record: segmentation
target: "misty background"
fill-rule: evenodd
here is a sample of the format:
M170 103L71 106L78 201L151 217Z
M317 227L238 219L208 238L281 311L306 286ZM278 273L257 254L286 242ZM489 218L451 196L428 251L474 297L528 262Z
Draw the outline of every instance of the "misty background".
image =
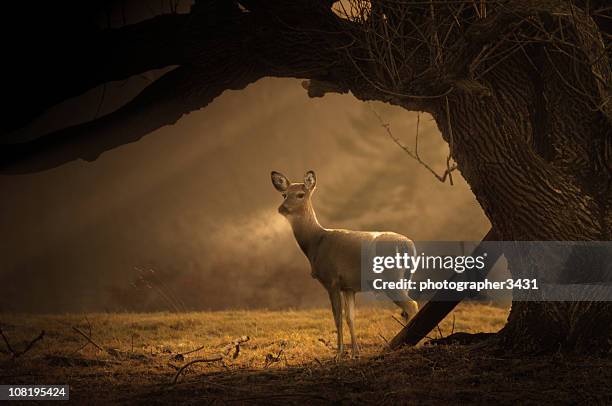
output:
M396 231L416 240L480 240L490 225L459 172L454 173L455 186L440 183L390 139L373 110L383 118L405 145L413 148L417 114L379 103L365 104L348 95L332 95L310 100L297 79L264 79L241 91L227 91L206 108L182 118L176 125L163 128L137 142L108 152L92 163L76 162L46 172L29 175L1 177L0 226L4 235L0 249L0 310L37 312L124 311L209 309L265 307L270 308L319 306L328 302L325 291L310 276L308 264L294 240L288 222L275 211L282 200L270 183L269 171L278 170L297 182L309 168L316 171L319 183L313 202L324 227ZM107 114L123 104L165 71L154 71L127 80L106 84L50 109L41 117L14 134L25 139ZM421 115L419 149L421 156L442 174L448 149L430 116Z
M308 169L316 170L319 183L313 202L323 226L400 232L415 240L480 240L490 225L458 171L453 174L456 185L442 184L391 141L372 110L376 110L408 147L414 144L416 114L379 103L365 104L348 95L332 95L310 100L297 79L263 79L241 91L227 91L206 108L183 117L176 125L157 130L138 142L107 152L93 163L73 162L49 171L29 175L0 176L0 311L50 312L182 310L267 307L272 308L327 306L327 293L310 275L309 265L294 240L289 224L276 211L282 199L270 183L270 170L278 170L297 182ZM15 63L7 64L12 71L29 72L29 83L15 82L7 90L8 114L18 114L20 105L49 95L79 73L69 63L102 52L86 45L99 31L129 25L167 12L188 12L192 1L113 1L77 2L58 1L37 6L35 14L26 3L10 3L11 24L6 24L6 38L19 39L5 44ZM166 68L103 85L51 108L34 121L4 139L24 140L105 115L121 106L169 69ZM448 151L431 119L423 114L420 121L420 154L441 174Z
M278 170L298 182L309 168L316 171L319 184L313 200L321 224L331 228L396 231L416 240L480 240L490 225L459 172L454 172L455 185L442 184L388 138L372 108L378 112L404 144L413 147L417 114L379 103L365 104L348 95L332 95L310 100L297 79L264 79L241 91L228 91L206 108L182 118L176 125L163 128L137 142L106 153L93 163L75 162L45 172L29 175L0 177L2 193L0 223L4 236L0 250L0 310L41 312L120 311L246 308L306 307L327 304L327 293L310 276L309 265L294 240L289 224L276 210L282 199L270 183L269 171ZM96 89L56 107L19 133L34 136L114 110L160 72L152 72L150 78L138 77ZM442 173L448 151L429 115L420 116L420 154Z

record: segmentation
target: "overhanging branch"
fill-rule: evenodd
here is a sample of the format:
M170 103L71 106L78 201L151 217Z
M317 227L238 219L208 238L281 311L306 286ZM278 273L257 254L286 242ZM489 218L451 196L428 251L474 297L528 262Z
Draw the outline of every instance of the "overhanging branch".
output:
M54 69L42 70L36 80L45 80L44 88L37 87L35 82L27 87L25 83L10 84L9 97L15 100L9 108L9 114L5 115L1 127L0 137L30 121L52 106L102 84L112 81L125 79L151 70L184 63L186 54L183 47L184 41L184 29L191 17L184 14L168 14L157 16L151 19L121 28L104 30L94 35L86 48L73 50L66 61L53 61ZM32 78L23 78L30 82ZM62 62L64 67L60 70Z
M205 106L227 89L241 89L261 77L241 57L226 57L212 58L207 70L203 67L180 67L166 74L149 86L130 102L115 112L96 120L57 131L28 142L3 146L0 156L0 172L11 174L27 173L49 169L77 159L92 161L98 158L104 152L128 143L136 142L149 133L164 126L173 124L182 116Z
M163 76L143 90L137 97L116 111L93 121L60 130L31 141L15 144L3 145L0 154L0 173L25 173L49 169L77 159L92 161L105 152L121 145L137 141L147 134L163 126L173 124L183 115L204 107L226 90L239 90L265 76L316 78L330 77L326 67L334 63L334 50L330 48L324 19L313 19L310 28L295 28L295 21L267 16L267 9L263 15L242 12L214 33L196 32L201 38L185 37L183 57L187 62ZM196 15L182 31L197 31ZM201 10L199 16L206 14Z
M518 35L511 29L511 38L494 28L508 21L519 20L531 24L544 13L546 6L531 9L523 5L520 16L512 9L514 2L490 3L485 15L455 2L391 3L394 11L382 11L373 20L366 7L360 18L341 18L330 10L330 1L253 1L239 5L235 2L197 2L190 14L162 16L106 33L111 55L102 55L99 60L102 69L92 77L72 85L64 94L81 91L91 86L171 64L180 66L148 87L132 101L115 112L91 122L62 130L22 144L3 145L0 154L0 173L19 173L43 170L77 159L93 160L106 151L126 143L133 142L160 127L175 123L182 115L204 107L226 89L240 89L264 76L310 79L306 86L310 97L319 97L330 92L351 93L360 100L380 100L412 110L433 112L442 111L443 101L451 99L451 104L466 96L477 98L493 97L490 87L499 81L495 71L506 69L504 59L509 51L519 53L521 48L507 42ZM586 71L583 83L597 85L601 93L609 92L590 76L609 78L609 62L599 62L601 69ZM600 102L602 112L609 107ZM610 95L599 96L605 102Z

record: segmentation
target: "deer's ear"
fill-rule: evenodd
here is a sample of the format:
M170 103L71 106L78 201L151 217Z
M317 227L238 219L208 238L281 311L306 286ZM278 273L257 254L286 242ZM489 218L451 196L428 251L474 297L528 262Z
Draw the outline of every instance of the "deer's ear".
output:
M282 174L278 172L272 170L271 175L271 179L274 186L279 192L285 192L288 188L290 184L289 180Z
M304 179L304 183L307 190L312 190L315 188L316 184L316 175L315 175L314 171L310 170L305 174Z

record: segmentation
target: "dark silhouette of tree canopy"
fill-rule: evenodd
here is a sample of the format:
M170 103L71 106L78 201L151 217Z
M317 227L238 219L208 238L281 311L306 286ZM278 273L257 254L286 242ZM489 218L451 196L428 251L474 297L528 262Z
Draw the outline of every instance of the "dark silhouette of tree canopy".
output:
M93 160L109 149L138 140L155 129L175 123L183 115L206 106L226 89L241 89L263 77L302 78L309 97L323 97L327 92L350 93L361 100L377 100L433 115L454 159L501 240L610 240L612 236L612 118L611 36L612 8L604 1L532 0L469 1L409 0L348 0L341 2L322 0L260 0L220 1L196 1L188 14L170 13L119 28L87 31L90 44L82 58L70 54L71 71L79 71L36 99L19 102L4 123L5 133L24 124L50 106L108 81L123 79L157 68L176 66L118 110L98 119L17 144L3 145L0 161L3 173L19 173L43 170L77 159ZM612 306L605 302L514 302L507 325L500 335L504 342L520 349L610 349ZM511 271L519 273L518 254L506 253ZM588 275L587 269L574 269L575 275Z

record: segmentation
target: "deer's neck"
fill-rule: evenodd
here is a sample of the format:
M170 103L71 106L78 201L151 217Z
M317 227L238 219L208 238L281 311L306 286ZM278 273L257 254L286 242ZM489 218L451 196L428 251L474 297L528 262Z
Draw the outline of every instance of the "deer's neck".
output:
M325 230L319 223L313 208L311 204L308 204L304 213L299 215L289 216L289 220L295 237L298 244L306 256L310 259L310 256L316 248Z

